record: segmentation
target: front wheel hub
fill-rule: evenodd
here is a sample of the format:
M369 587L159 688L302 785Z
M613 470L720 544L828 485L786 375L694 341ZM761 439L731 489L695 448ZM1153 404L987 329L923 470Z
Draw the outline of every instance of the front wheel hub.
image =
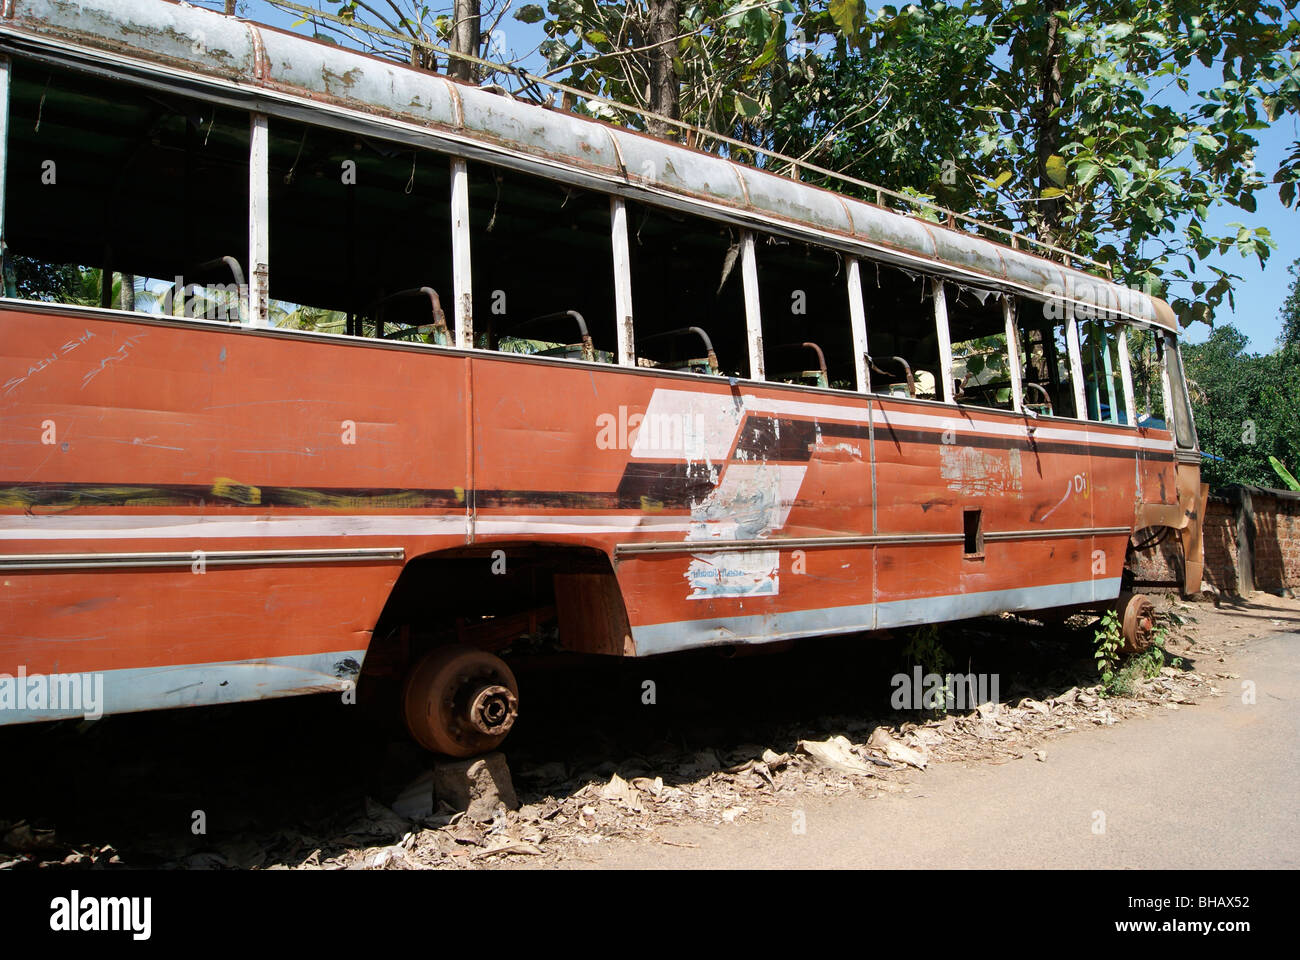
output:
M482 733L491 736L504 735L512 726L517 715L518 703L517 697L506 687L499 685L488 685L480 688L471 700L468 713L470 723Z
M426 749L453 757L469 757L496 749L514 724L519 708L517 681L509 667L502 659L486 651L464 646L447 646L435 649L417 662L408 675L403 696L404 719L411 736Z

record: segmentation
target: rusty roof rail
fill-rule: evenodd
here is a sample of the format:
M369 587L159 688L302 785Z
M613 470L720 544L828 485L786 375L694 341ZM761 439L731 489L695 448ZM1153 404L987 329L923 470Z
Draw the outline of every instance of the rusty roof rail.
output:
M500 166L741 226L777 233L904 269L1037 300L1085 306L1106 317L1177 330L1172 310L1159 299L1077 268L1079 262L1110 272L1107 266L969 216L688 124L657 118L732 148L758 151L774 160L861 188L878 198L875 204L729 158L568 111L528 103L407 65L172 0L9 0L11 19L0 19L0 51L106 77L147 84L296 122L334 126ZM619 110L654 118L652 114L514 69L519 77ZM446 48L393 33L391 37L451 56ZM1008 245L956 226L958 221L1010 241ZM916 210L940 213L947 222L933 222ZM908 213L891 208L885 198L912 206ZM501 65L462 54L487 68L501 70Z
M792 175L797 179L800 170L827 177L875 194L877 206L892 210L883 200L887 196L906 204L942 215L942 220L933 222L940 226L958 220L1005 237L1013 250L1019 242L1059 255L1068 266L1073 261L1088 263L1113 278L1111 265L939 204L832 170L768 148L743 141L698 125L605 97L530 72L371 25L287 0L270 0L277 6L413 46L499 72L504 72L531 84L538 84L635 116L655 121L694 135L694 142L704 139L749 151L790 165ZM732 157L728 157L733 163L745 163Z

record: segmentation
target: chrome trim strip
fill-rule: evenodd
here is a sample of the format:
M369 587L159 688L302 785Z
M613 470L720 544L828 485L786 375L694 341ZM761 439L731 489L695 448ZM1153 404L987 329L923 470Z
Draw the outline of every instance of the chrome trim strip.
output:
M614 551L616 557L661 553L709 553L730 551L811 548L923 545L964 543L964 535L943 533L832 537L786 538L759 540L657 541L617 544ZM983 533L984 541L1002 541L1115 535L1132 533L1130 527L1105 527L1038 530L1017 530Z
M928 596L855 605L786 611L768 610L753 614L708 617L631 627L637 657L720 644L765 643L784 639L897 628L926 623L938 623L1018 610L1040 610L1056 607L1108 603L1120 593L1121 577L951 595Z
M249 565L378 562L404 559L404 548L355 548L351 549L222 551L197 550L189 552L0 555L0 571L22 571L170 567L189 567L200 561L206 566L245 566Z
M62 682L53 688L61 693L58 703L52 700L43 708L29 706L0 710L0 726L68 718L91 718L129 712L249 701L322 692L345 692L355 688L367 650L359 649L310 654L301 654L235 661L200 663L177 663L154 667L106 669L87 669L47 674L28 673L28 677L45 676L48 681L72 681L65 687ZM64 639L51 637L49 642L62 643ZM45 638L31 638L38 643Z
M615 548L615 556L655 553L671 553L675 552L706 553L741 550L764 550L802 548L824 548L831 547L963 543L963 534L915 534L835 537L785 538L761 540L662 541L617 544Z
M1018 530L991 532L985 532L982 537L986 541L998 541L1032 539L1045 539L1071 537L1104 536L1124 534L1131 534L1131 527L1106 527L1104 528L1086 528L1043 530Z

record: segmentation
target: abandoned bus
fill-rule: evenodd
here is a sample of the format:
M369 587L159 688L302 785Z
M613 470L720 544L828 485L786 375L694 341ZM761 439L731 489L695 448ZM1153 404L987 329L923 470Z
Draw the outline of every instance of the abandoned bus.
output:
M0 189L5 286L0 315L0 724L84 715L76 693L103 685L97 712L116 713L350 689L366 676L402 678L400 705L413 738L432 751L465 757L500 744L519 710L510 653L532 648L623 657L886 629L1014 611L1106 608L1120 602L1134 540L1173 530L1183 546L1187 590L1201 578L1199 457L1170 307L1013 236L1010 245L661 139L169 0L4 0L0 28ZM1160 417L1139 417L1135 340L1150 354ZM1137 601L1126 603L1130 636L1143 626Z

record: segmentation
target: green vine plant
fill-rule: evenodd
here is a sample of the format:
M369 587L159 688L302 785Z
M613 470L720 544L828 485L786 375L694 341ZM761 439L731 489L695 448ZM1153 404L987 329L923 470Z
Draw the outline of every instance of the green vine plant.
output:
M925 624L911 630L901 652L908 663L921 666L923 675L936 674L944 678L944 685L939 704L930 711L936 714L947 712L947 704L949 676L953 665L953 660L939 639L939 627L934 624Z
M1162 625L1155 628L1150 646L1145 650L1128 658L1121 664L1119 656L1122 640L1119 618L1115 611L1106 611L1095 634L1095 659L1101 682L1101 695L1105 697L1126 696L1132 694L1134 681L1138 679L1152 679L1158 677L1166 662L1165 646L1168 638L1167 628ZM1182 668L1182 658L1174 657L1170 664L1176 668Z
M1167 638L1167 630L1163 626L1157 628L1154 632L1151 645L1147 650L1133 658L1132 663L1135 672L1148 679L1158 677L1166 662L1165 645ZM1181 666L1181 659L1176 659L1175 666Z
M1122 643L1120 622L1116 611L1108 610L1103 616L1095 633L1095 661L1097 670L1101 679L1102 695L1107 696L1117 694L1116 684L1119 673L1119 653Z

